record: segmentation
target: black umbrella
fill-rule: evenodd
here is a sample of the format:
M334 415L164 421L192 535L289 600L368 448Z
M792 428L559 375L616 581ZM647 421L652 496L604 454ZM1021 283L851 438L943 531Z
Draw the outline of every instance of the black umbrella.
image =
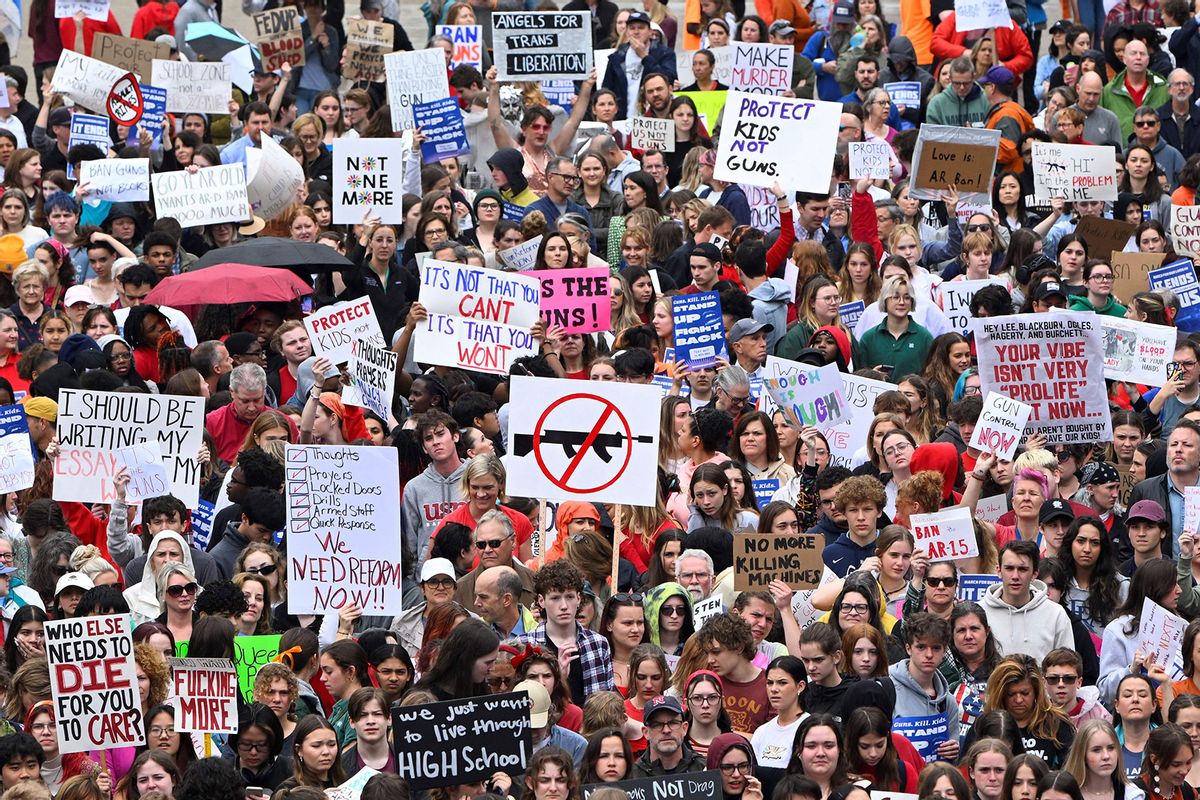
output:
M195 262L192 269L201 269L221 264L230 263L267 267L288 268L298 273L331 272L355 268L352 262L326 245L273 237L262 237L229 246L211 250Z

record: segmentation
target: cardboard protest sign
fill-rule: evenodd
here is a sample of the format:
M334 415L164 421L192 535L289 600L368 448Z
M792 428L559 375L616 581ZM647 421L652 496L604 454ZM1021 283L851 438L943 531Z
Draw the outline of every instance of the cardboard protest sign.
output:
M305 43L300 18L300 11L298 7L288 5L254 14L252 18L254 27L254 41L258 46L264 71L273 71L278 69L284 64L290 64L294 67L305 65Z
M263 135L261 148L250 148L246 149L247 197L254 214L268 221L276 218L286 210L294 206L297 193L304 180L303 170L294 158L268 135Z
M1200 330L1200 282L1198 282L1192 262L1187 257L1150 271L1147 276L1150 289L1170 289L1180 301L1181 310L1174 320L1175 325L1180 331L1193 332Z
M541 292L540 282L530 277L427 258L421 272L420 302L429 312L428 320L418 324L414 336L416 361L505 374L517 358L535 354L537 347L530 330L539 318L538 303Z
M922 105L922 89L920 81L900 81L883 84L885 88L893 105L918 108Z
M850 162L849 175L851 179L869 178L874 179L887 179L890 174L890 165L891 149L888 143L883 140L866 141L849 143L849 158Z
M15 404L0 407L0 493L9 493L29 488L33 485L34 475L34 462L27 416L22 405Z
M236 734L238 730L237 689L237 676L232 660L220 658L170 659L171 675L171 696L176 713L174 724L176 730L184 732Z
M131 617L127 614L48 621L44 622L45 642L60 753L73 753L141 745L146 742L131 634Z
M590 12L585 11L557 11L553 12L492 12L493 61L498 71L497 79L503 81L539 80L554 79L588 80L592 66L592 25Z
M343 75L346 79L373 82L381 81L385 73L384 56L394 50L394 29L389 23L357 19L347 19L345 23L347 38L347 46L344 52Z
M1142 611L1136 650L1145 656L1146 662L1161 665L1169 671L1174 662L1180 659L1183 634L1188 622L1147 597Z
M1167 375L1166 366L1172 359L1178 333L1174 327L1150 324L1101 314L1104 344L1104 375L1105 379L1125 381L1151 386L1162 386L1166 381Z
M110 90L115 83L126 74L128 70L65 48L61 53L55 69L50 89L59 94L72 99L78 105L93 111L103 111Z
M169 491L190 508L198 501L200 467L197 457L203 441L204 398L169 395L151 395L93 391L65 388L60 391L57 430L61 445L55 464L54 499L64 501L112 503L113 498L112 475L118 465L115 455L117 449L145 442L157 442L170 481Z
M359 390L362 407L369 409L385 420L390 417L398 364L398 354L390 349L385 349L367 341L355 341L353 345L353 355L349 363L349 372L352 385Z
M825 545L823 538L809 534L738 533L734 537L734 563L735 591L766 590L771 582L777 580L785 582L792 589L816 589L823 571L822 552Z
M452 701L392 708L393 743L398 775L406 779L414 791L488 780L499 770L516 776L523 772L532 753L531 703L527 692L513 692Z
M770 97L730 90L722 117L722 129L727 134L720 138L714 175L720 180L770 188L776 181L789 191L828 193L841 110L840 104L820 101ZM806 146L805 158L797 158L795 142L804 141Z
M954 0L955 20L955 32L974 31L995 27L1004 28L1012 28L1012 16L1004 0Z
M1113 295L1123 301L1129 301L1136 293L1148 290L1148 272L1160 266L1165 257L1162 253L1149 253L1112 251L1110 263L1114 274Z
M95 32L92 42L92 58L120 68L125 71L132 72L144 79L149 79L152 73L152 62L155 58L166 60L170 58L171 49L168 44L135 39L103 32Z
M951 185L956 186L960 194L967 193L985 194L989 192L1000 138L1000 131L980 128L963 128L926 124L921 126L913 158L912 188L921 192L920 199L938 199Z
M1022 440L1024 428L1032 411L1032 406L994 392L988 392L984 399L983 408L970 440L970 447L994 454L999 458L1010 461L1014 459L1018 447Z
M157 442L143 442L114 450L114 458L118 466L127 469L130 479L126 492L126 500L130 503L139 503L147 498L163 496L171 492L171 481L168 475Z
M1103 339L1098 315L1088 312L1062 312L1051 315L1021 315L974 319L972 326L977 347L981 387L984 393L995 392L1029 404L1034 408L1026 427L1029 433L1042 433L1049 443L1094 443L1111 440L1111 421L1103 376Z
M162 134L166 116L166 91L162 89L145 84L140 84L143 101L143 115L136 125L130 126L126 142L130 146L138 146L140 139L140 131L144 130L152 136L151 150L161 150L162 140Z
M496 251L496 257L503 267L509 271L524 272L532 270L536 262L537 253L543 237L539 235L514 247Z
M140 202L149 200L150 174L148 158L115 158L80 162L79 183L88 187L89 197L114 202Z
M772 400L783 412L790 425L798 430L806 426L814 426L824 432L844 421L847 416L847 404L842 391L841 375L835 363L816 368L803 365L793 374L764 378L764 385Z
M1087 216L1079 219L1075 230L1088 244L1089 253L1095 252L1099 258L1105 254L1124 250L1136 227L1134 223L1118 220ZM1144 285L1138 290L1145 290Z
M356 300L326 306L306 316L303 321L310 338L313 354L326 356L334 364L346 363L352 358L354 341L368 341L380 348L386 347L381 328L370 298L364 297Z
M112 147L112 141L109 130L109 121L107 117L81 113L72 114L68 143L68 149L81 144L92 144L96 146L107 156ZM68 163L68 178L73 180L77 178L73 167Z
M507 451L508 489L513 495L642 505L653 502L656 483L656 465L651 456L657 452L658 440L657 410L661 402L658 387L631 384L590 382L584 386L565 381L514 375L510 380L510 413Z
M167 90L167 111L173 113L199 112L213 114L229 114L229 100L232 95L231 65L223 62L191 62L155 59L152 63L151 84Z
M398 132L415 127L411 107L417 103L433 101L449 95L445 56L440 47L422 50L387 53L383 58L386 80L387 97L390 108L393 130Z
M402 578L399 506L383 499L398 496L397 453L387 448L358 448L347 446L288 445L286 459L287 534L289 567L288 611L293 614L328 613L352 603L370 614L397 614L401 610Z
M979 555L978 543L975 536L971 511L966 507L957 507L926 514L915 514L910 517L910 524L917 548L925 549L931 562L968 558Z
M688 800L722 800L722 786L720 770L710 770L702 772L692 772L659 776L606 783L584 785L581 789L582 800L589 800L594 792L601 789L613 789L625 792L631 800L655 800L659 798L688 798Z
M727 356L724 324L718 291L710 291L701 293L676 295L672 300L672 310L676 358L687 363L691 370L715 365L717 356Z
M655 150L663 152L674 152L676 143L673 119L662 119L650 117L635 117L629 120L629 132L628 137L629 147L638 150Z
M175 218L183 228L204 226L221 222L243 222L250 216L245 169L241 163L201 168L193 174L186 171L157 172L151 175L156 216Z
M333 180L334 192L333 217L335 224L362 224L365 215L378 216L383 223L399 223L403 221L402 198L402 182L404 155L405 151L401 139L339 138L333 144ZM412 118L411 106L407 111Z
M988 285L1006 286L1005 280L996 278L989 278L980 280L944 281L935 289L939 295L939 304L950 322L953 329L961 334L966 335L969 330L972 317L970 306L971 301L978 290Z
M260 667L271 662L278 654L281 634L270 634L268 635L238 636L234 638L234 662L237 671L238 689L247 705L253 701L253 686L255 678Z
M1186 255L1194 257L1200 256L1200 206L1179 206L1172 208L1170 233L1176 252L1181 255Z
M440 25L436 27L438 34L446 36L452 40L454 47L449 66L451 70L462 64L473 66L482 72L482 53L484 48L482 31L482 27L478 25Z
M587 267L521 272L526 276L538 280L541 286L540 303L540 313L547 327L560 326L567 333L590 333L609 330L611 326L610 273L608 267Z
M109 0L56 0L54 8L55 19L72 18L81 13L88 19L99 22L107 22L110 10Z
M989 586L1000 583L1000 576L992 574L968 574L960 572L956 595L957 600L980 603Z
M426 138L421 144L422 159L427 163L435 163L441 160L469 154L470 148L461 110L456 97L449 97L426 103L419 103L413 106L414 121Z
M729 45L733 51L729 84L730 90L761 94L781 95L791 88L795 50L791 45L756 43L734 41Z
M1070 201L1092 200L1115 201L1117 197L1115 151L1112 147L1096 145L1075 145L1034 141L1032 153L1032 165L1036 200L1048 202L1052 198L1060 198Z

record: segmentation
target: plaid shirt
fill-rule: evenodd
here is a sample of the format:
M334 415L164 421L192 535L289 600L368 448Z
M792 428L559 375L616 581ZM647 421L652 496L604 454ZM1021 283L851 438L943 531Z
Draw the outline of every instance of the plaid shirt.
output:
M615 686L610 647L608 641L598 634L576 623L579 664L581 666L585 697L572 699L580 706L585 699L598 691L615 691ZM548 648L557 654L557 648L547 639L545 623L538 625L532 632L519 638L520 642Z
M1139 22L1147 22L1161 28L1163 24L1162 16L1158 0L1145 0L1143 7L1139 10L1134 10L1127 0L1123 0L1105 16L1105 29L1110 30L1116 27L1129 26Z

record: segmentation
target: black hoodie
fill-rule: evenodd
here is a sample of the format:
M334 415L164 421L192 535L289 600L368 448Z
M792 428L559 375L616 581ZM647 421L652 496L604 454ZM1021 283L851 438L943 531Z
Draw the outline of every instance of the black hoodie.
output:
M920 83L923 102L920 108L907 107L901 116L915 125L920 124L924 116L924 106L932 91L934 84L934 79L928 71L918 66L914 47L908 37L897 34L888 45L887 67L877 84L881 86L890 82L915 81Z
M488 161L488 165L503 172L508 182L507 188L513 197L521 194L528 186L528 180L523 176L524 159L520 152L513 148L504 148L496 151Z

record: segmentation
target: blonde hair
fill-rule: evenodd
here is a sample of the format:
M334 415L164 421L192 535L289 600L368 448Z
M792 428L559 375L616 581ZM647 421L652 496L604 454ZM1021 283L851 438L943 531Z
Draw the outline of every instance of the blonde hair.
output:
M31 259L23 262L14 269L11 277L11 281L14 288L19 289L23 282L32 278L38 278L44 287L48 285L49 277L44 267L36 259Z
M887 302L903 293L910 296L911 309L916 309L916 296L911 292L909 281L901 276L891 276L883 281L878 300L878 308L887 314Z
M97 577L107 572L111 572L119 576L117 569L103 557L99 548L94 545L82 545L75 548L69 559L71 570L81 572L94 582Z

